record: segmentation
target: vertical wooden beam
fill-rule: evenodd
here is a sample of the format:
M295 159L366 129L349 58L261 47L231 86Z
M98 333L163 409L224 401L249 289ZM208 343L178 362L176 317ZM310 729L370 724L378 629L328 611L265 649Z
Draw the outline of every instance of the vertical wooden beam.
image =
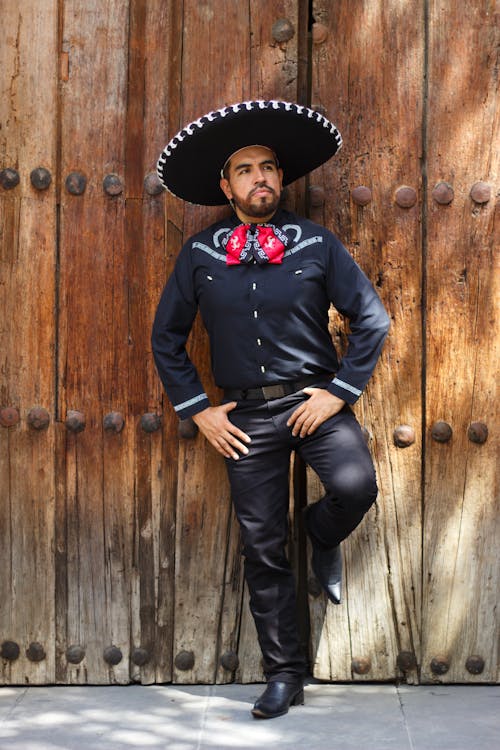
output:
M42 11L35 2L25 2L20 9L16 3L0 2L0 9L3 25L3 40L0 50L0 77L3 95L0 101L0 170L2 174L0 193L0 281L1 296L0 351L0 408L15 408L20 418L18 422L3 419L0 428L0 516L2 520L0 551L0 640L17 644L19 655L15 660L1 659L0 681L21 684L47 683L54 680L55 633L53 592L54 582L54 429L55 407L54 378L54 331L56 222L54 179L56 168L56 70L57 2L46 2ZM31 172L42 166L53 182L35 187L31 180ZM29 421L35 407L45 410L48 425L39 429ZM12 180L17 173L19 182Z
M170 122L177 130L181 91L176 83L179 75L182 34L181 22L182 2L146 3L134 0L130 4L128 80L128 98L126 118L126 225L124 249L129 331L128 354L129 414L135 425L134 462L135 507L134 512L134 585L131 610L133 647L132 652L133 679L146 683L171 681L172 671L172 641L175 561L174 548L177 452L178 448L177 421L169 407L165 407L151 352L150 336L156 305L181 244L175 216L166 221L167 197L155 181L156 161L169 136ZM148 414L162 417L161 429L149 433L142 420ZM147 661L141 665L141 653Z
M427 276L427 446L425 468L424 591L422 680L446 682L493 682L497 680L499 567L498 562L499 504L498 475L498 381L499 340L495 325L499 310L498 272L500 239L498 220L499 138L498 73L496 62L499 40L498 12L490 2L465 5L429 1L429 106L427 150L429 182ZM440 423L447 423L453 432L446 442L438 442L446 436ZM489 427L486 442L474 442L487 436L476 423Z
M86 430L73 436L68 433L67 476L68 487L67 522L62 518L57 523L66 524L67 554L59 559L58 580L66 579L69 608L66 616L57 622L59 644L84 648L86 658L74 666L61 649L58 673L63 681L106 683L129 681L129 621L131 565L133 474L130 431L134 435L134 425L128 414L129 386L127 375L129 335L128 307L124 259L125 193L109 187L110 175L116 175L116 183L124 184L125 115L127 98L128 4L109 0L98 5L69 0L64 5L61 28L63 52L68 56L68 71L61 84L61 174L63 183L61 187L59 356L58 363L61 415L64 421L69 410L79 410L86 415ZM118 421L103 421L111 413L119 413L125 422L121 432ZM85 190L76 194L84 176Z
M376 286L392 318L392 330L377 370L356 411L367 433L378 474L380 492L377 504L343 547L346 571L344 605L327 607L314 586L311 593L312 658L315 676L327 679L393 679L403 676L397 664L410 663L404 674L409 681L416 681L419 656L420 605L421 467L421 247L420 226L422 137L423 18L421 3L338 2L334 4L316 0L313 5L312 105L324 109L343 134L345 144L338 156L310 177L311 190L323 189L324 206L310 208L311 218L334 230ZM393 434L400 425L409 425L415 438L407 448L396 447ZM346 331L340 319L332 316L332 333L342 350ZM311 500L321 495L322 489L310 478ZM398 193L403 185L412 190Z

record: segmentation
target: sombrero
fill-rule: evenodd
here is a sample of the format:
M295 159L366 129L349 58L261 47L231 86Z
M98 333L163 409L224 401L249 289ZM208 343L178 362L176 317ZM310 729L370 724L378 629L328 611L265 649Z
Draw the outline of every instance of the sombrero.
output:
M287 185L321 165L334 155L342 145L342 138L336 127L323 115L307 107L289 102L256 100L235 104L210 112L187 125L170 140L158 160L157 171L162 184L173 194L191 203L205 205L221 205L228 202L219 185L221 169L231 155L238 150L250 145L260 145L268 147L274 151L284 173L283 184Z

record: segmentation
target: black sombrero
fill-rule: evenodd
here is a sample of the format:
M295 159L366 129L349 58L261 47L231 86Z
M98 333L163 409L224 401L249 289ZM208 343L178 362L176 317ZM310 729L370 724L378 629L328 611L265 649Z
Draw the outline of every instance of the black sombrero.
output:
M228 202L219 185L221 168L234 152L249 145L260 145L270 147L276 154L284 173L283 184L287 185L318 167L334 155L342 145L342 138L336 127L321 114L304 106L289 102L256 100L231 105L207 114L183 128L167 145L158 160L157 169L160 180L169 191L188 202L203 205L221 205Z

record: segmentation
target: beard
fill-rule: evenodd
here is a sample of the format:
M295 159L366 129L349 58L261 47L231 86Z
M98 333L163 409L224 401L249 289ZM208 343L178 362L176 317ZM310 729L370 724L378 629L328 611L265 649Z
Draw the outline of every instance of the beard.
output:
M261 196L252 200L252 194L257 190L262 189L261 185L249 193L246 199L239 197L233 196L233 205L247 216L252 217L257 219L262 218L274 213L279 206L280 196L271 188L265 186L269 193L265 196Z

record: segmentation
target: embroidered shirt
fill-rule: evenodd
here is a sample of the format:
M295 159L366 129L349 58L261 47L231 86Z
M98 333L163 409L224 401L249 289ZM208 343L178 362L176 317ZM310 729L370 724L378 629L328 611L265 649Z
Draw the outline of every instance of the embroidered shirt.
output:
M198 307L209 336L212 368L216 384L222 388L244 389L302 379L307 376L333 374L327 390L351 404L359 398L374 369L389 327L389 319L373 286L342 244L329 230L279 208L270 223L290 238L282 263L226 265L225 241L239 223L236 215L215 224L191 238L183 247L161 297L153 326L152 345L156 364L161 380L178 416L184 419L206 408L210 404L197 372L186 352L186 344ZM349 322L348 348L340 363L328 329L328 311L331 303Z

